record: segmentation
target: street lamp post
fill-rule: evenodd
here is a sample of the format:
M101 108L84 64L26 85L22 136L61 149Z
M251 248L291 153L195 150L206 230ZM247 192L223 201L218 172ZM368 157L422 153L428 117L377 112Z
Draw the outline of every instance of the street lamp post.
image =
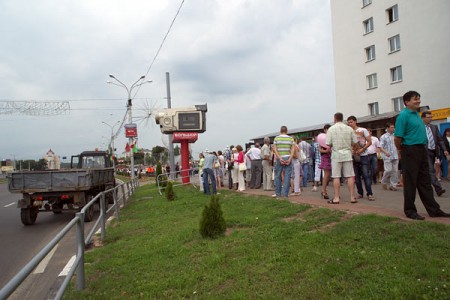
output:
M15 154L11 154L11 155L13 158L13 171L17 170L16 169L16 161Z
M131 94L134 88L138 87L146 83L152 82L150 80L146 81L142 81L145 79L145 75L143 75L128 88L125 84L114 76L115 75L110 74L109 77L115 80L116 82L109 81L106 83L108 83L119 86L124 88L127 92L128 97L127 108L129 122L131 125L132 121L132 98ZM131 178L134 182L135 177L134 166L134 153L132 150L131 153L130 157L131 163ZM129 137L129 145L133 145L134 138L133 137Z
M111 139L110 143L111 149L111 153L113 162L114 174L115 172L115 159L114 161L115 156L114 139L114 127L120 124L120 121L117 121L114 125L110 125L107 123L102 121L102 124L106 125L111 128Z

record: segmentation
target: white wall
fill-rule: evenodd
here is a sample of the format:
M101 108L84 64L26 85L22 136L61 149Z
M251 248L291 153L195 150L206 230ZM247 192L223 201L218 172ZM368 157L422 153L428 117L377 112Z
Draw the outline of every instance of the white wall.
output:
M422 105L429 105L431 109L436 109L450 106L450 96L446 89L450 84L448 76L450 69L450 60L448 56L450 52L450 35L446 28L447 18L450 14L450 0L442 0L425 1L419 0L373 0L372 4L362 8L362 0L331 0L334 56L336 85L337 110L347 116L351 114L358 116L369 115L368 103L379 102L379 113L393 111L392 98L402 96L407 90L417 90L422 96ZM388 38L400 33L401 51L389 54ZM391 85L390 68L402 65L403 81ZM396 4L398 5L399 17L397 21L388 24L386 9ZM366 75L377 72L378 88L367 91ZM376 49L376 60L367 63L364 48L374 44ZM364 35L363 21L371 17L374 21L374 32Z

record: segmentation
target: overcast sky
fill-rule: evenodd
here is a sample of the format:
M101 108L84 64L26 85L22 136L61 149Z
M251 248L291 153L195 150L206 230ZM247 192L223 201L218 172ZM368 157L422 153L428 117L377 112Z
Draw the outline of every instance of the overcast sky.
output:
M163 145L163 136L153 120L143 120L150 106L159 109L167 108L165 73L170 72L172 107L185 107L197 104L208 103L207 129L192 146L194 155L203 149L220 150L231 144L244 144L255 137L278 131L281 125L297 128L331 121L335 110L335 97L330 7L329 0L221 0L186 0L159 54L151 66L161 43L182 1L145 0L110 1L0 0L0 101L68 101L71 109L66 114L55 116L29 116L18 113L0 116L0 159L39 159L51 148L58 155L67 157L85 150L106 148L112 130L101 121L112 125L125 117L127 93L124 89L107 83L108 74L112 74L129 86L143 74L154 82L141 86L133 101L133 115L138 126L138 147L150 149L157 145ZM127 143L123 129L115 143L118 153L123 152Z

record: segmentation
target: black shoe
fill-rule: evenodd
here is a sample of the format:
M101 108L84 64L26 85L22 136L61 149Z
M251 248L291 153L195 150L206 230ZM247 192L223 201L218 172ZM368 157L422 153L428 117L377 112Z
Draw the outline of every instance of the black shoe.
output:
M444 189L439 190L441 191L436 192L438 196L440 196L446 192L446 190Z
M450 218L450 214L448 213L442 212L444 211L439 210L437 213L433 214L429 214L431 218L432 217L443 217Z
M422 216L416 213L414 214L407 215L408 218L415 220L425 220L425 217Z

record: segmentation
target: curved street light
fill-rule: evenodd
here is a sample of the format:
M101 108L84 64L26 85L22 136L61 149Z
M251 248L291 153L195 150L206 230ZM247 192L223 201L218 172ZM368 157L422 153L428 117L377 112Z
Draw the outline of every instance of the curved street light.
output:
M129 122L131 125L132 121L132 98L131 94L134 88L138 87L146 83L149 83L153 81L149 80L145 81L142 80L145 80L145 75L143 75L137 80L128 88L124 83L111 74L109 74L109 77L115 80L116 82L111 81L107 81L107 83L122 87L127 91L128 100L127 105L127 109ZM134 153L132 150L130 155L131 165L131 178L134 182L135 177L134 166ZM133 137L129 137L129 144L133 146L134 139Z
M111 141L110 139L111 152L113 164L114 172L115 174L115 156L114 139L114 127L120 124L120 121L118 121L113 125L111 125L103 121L101 123L105 125L106 125L111 128Z

